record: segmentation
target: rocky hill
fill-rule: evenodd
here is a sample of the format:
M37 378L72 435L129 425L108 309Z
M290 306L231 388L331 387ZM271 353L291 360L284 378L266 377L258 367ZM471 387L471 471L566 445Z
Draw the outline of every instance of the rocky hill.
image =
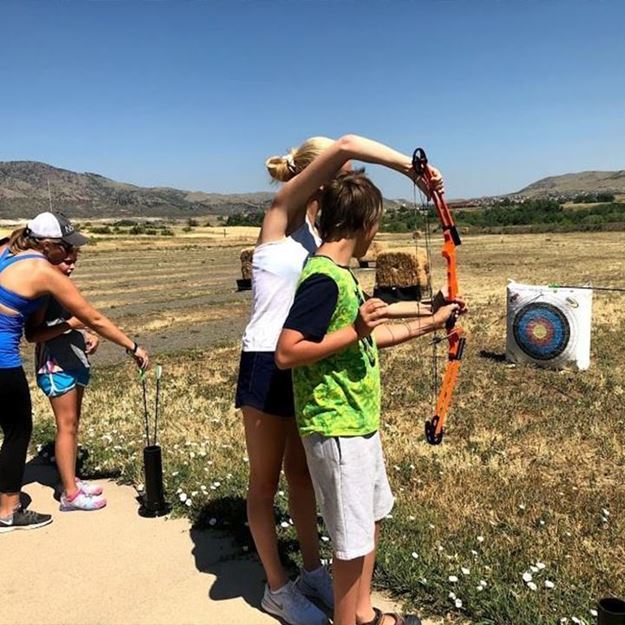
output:
M606 192L617 194L625 194L625 170L619 171L588 171L548 177L533 183L514 194L530 198L557 196L569 196L579 194L588 194Z
M217 214L225 215L237 212L262 210L269 205L273 194L266 192L224 195L162 187L146 188L115 181L94 173L78 173L38 162L28 161L0 162L0 218L12 218L29 216L49 207L49 196L54 208L62 211L70 217L176 217L185 218L198 215Z

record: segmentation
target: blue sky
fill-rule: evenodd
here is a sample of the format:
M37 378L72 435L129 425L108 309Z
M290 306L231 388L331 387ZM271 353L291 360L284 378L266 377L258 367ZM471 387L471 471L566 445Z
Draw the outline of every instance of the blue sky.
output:
M312 135L362 134L407 152L422 145L446 178L449 197L466 197L515 191L538 178L572 171L625 169L625 1L520 1L284 1L57 2L4 1L0 2L0 160L38 160L77 171L92 171L126 182L219 192L270 190L263 161ZM408 197L412 192L408 181L395 173L369 168L387 197Z

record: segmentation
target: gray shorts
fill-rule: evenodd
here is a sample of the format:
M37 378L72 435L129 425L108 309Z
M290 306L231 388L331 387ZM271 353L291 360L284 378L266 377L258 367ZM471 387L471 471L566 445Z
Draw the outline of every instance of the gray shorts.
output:
M302 439L318 503L337 558L348 560L366 555L374 549L375 522L385 517L393 509L394 499L387 479L379 432L364 436L342 437L328 437L315 433Z

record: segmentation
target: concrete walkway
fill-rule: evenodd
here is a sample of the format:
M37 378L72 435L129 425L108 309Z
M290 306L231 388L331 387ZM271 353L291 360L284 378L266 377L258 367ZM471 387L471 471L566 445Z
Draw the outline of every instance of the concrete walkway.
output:
M56 481L56 473L52 468L29 463L24 491L32 500L32 510L54 514L52 525L33 531L16 531L0 536L0 556L3 572L0 588L0 625L79 625L183 625L199 624L222 625L276 625L279 621L259 610L263 587L263 572L255 559L233 559L234 549L230 541L214 532L191 530L187 519L145 519L138 516L135 489L102 480L109 506L101 511L60 513L51 488ZM393 607L385 599L376 596L376 604L385 609Z

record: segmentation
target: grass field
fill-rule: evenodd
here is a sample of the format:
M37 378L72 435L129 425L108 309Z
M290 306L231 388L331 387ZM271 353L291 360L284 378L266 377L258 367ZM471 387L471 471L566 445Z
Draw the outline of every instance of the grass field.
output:
M466 237L459 254L459 279L472 307L464 323L470 337L444 444L433 448L424 442L423 421L430 413L430 345L423 339L383 354L383 440L397 505L384 527L375 581L427 615L466 619L475 624L536 625L594 621L591 611L600 595L622 594L625 587L625 422L625 372L619 347L625 340L623 296L595 294L593 314L592 366L588 372L555 372L505 364L505 280L536 283L618 285L625 273L621 233ZM249 293L235 292L240 247L253 243L253 230L222 241L212 236L103 240L81 257L75 279L88 297L144 343L164 368L162 437L168 498L198 523L233 533L244 551L251 549L243 515L247 465L240 418L232 403L238 360L238 341L249 311ZM95 382L86 395L82 442L89 454L84 467L92 474L112 474L141 488L142 406L137 374L118 349L106 345L95 359ZM294 535L283 490L278 498L277 523L285 559L295 562ZM35 388L36 444L43 444L54 436L49 407ZM408 237L383 235L379 238L395 245L410 245ZM372 287L373 271L359 271L364 287ZM443 264L436 261L435 282L443 281Z

